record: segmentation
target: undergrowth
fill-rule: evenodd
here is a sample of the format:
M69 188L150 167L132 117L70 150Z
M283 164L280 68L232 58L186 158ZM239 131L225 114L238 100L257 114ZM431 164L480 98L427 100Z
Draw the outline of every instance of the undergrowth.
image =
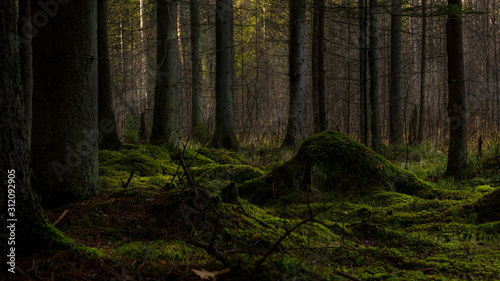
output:
M105 256L113 264L118 276L128 275L130 279L159 280L166 276L181 280L200 280L194 269L214 273L218 280L500 280L500 218L488 216L492 196L499 191L498 172L499 166L494 154L474 162L467 179L460 181L441 178L447 161L445 153L425 144L416 147L390 148L382 154L399 168L406 168L428 184L429 192L421 196L399 193L386 188L359 187L353 192L313 188L293 188L281 196L273 196L256 206L244 197L232 203L226 201L222 190L234 183L259 182L293 157L288 150L269 149L260 151L254 148L243 150L239 153L188 145L183 155L188 171L180 167L180 158L172 151L148 145L130 145L119 151L99 151L101 180L105 192L97 198L64 206L47 212L51 221L55 221L64 210L70 210L57 226L65 234L99 253L92 262ZM188 175L193 176L196 186L190 187ZM25 274L33 276L34 272L27 266Z

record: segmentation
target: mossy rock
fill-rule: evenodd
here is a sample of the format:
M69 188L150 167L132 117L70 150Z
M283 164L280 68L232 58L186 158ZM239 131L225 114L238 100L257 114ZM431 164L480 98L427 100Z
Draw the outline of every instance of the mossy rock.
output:
M396 166L369 148L351 139L343 133L331 131L325 131L307 138L301 145L295 157L276 168L263 178L245 183L240 186L240 195L255 199L259 202L264 199L275 198L287 194L296 189L306 190L311 187L322 192L335 192L340 194L363 195L371 191L386 190L408 194L417 195L431 186L412 173Z
M201 182L213 180L232 181L236 183L242 183L249 180L261 177L263 176L263 173L259 170L253 167L246 165L219 164L211 164L199 167L195 167L192 169L194 177L197 177L199 182Z
M496 190L486 195L481 198L474 204L473 209L476 214L479 221L482 222L487 222L500 221L500 208L498 207L500 203L500 189L496 189Z
M138 175L145 176L153 176L159 174L174 174L177 168L173 164L169 152L164 148L147 144L146 146L129 146L125 149L119 151L99 150L99 162L101 175L112 176L116 176L116 171L124 171L131 172L133 169Z

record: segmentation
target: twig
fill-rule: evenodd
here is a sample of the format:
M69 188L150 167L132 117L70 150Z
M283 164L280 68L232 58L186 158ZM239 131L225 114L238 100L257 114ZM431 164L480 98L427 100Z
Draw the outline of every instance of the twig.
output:
M135 171L134 168L131 172L130 176L126 183L124 185L123 183L122 181L122 186L123 188L127 188L127 187L130 183L133 177Z
M69 211L70 210L65 210L59 217L52 225L55 226L60 222Z
M189 186L190 184L191 189L193 189L195 185L195 183L187 167L181 154L178 150L177 153L178 158L179 156L179 161L185 173L188 180Z
M283 240L295 230L302 225L311 221L312 221L312 217L307 219L303 220L290 229L285 232L285 234L280 237L264 255L259 261L253 271L252 274L253 275L258 271L263 263L276 248L280 245Z
M358 281L362 281L362 280L356 277L346 273L338 271L335 271L336 274L349 279L351 280Z

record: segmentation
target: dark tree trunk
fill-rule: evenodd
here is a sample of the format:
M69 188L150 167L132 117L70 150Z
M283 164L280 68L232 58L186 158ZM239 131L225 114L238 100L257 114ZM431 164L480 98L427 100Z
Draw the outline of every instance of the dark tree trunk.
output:
M177 1L159 1L157 4L157 68L153 125L151 136L151 143L160 144L164 144L171 148L178 147L180 138L179 117L178 59L177 11Z
M448 4L449 8L449 13L446 25L446 45L448 60L448 80L449 98L447 110L450 123L450 138L447 167L445 175L457 177L463 176L467 165L467 130L466 107L466 101L464 77L463 41L461 9L462 5L461 0L449 0Z
M359 78L360 84L359 88L360 94L360 142L364 144L364 145L368 145L368 120L367 97L367 47L366 43L367 27L367 9L366 0L359 0L359 27L360 31L359 42L359 59L360 69Z
M238 141L236 137L234 119L233 86L233 57L234 53L233 48L233 4L232 0L216 0L216 79L215 84L216 90L216 120L214 137L213 142L214 147L231 149L238 147Z
M32 111L33 78L33 59L32 40L33 32L32 27L30 0L19 0L19 7L18 29L19 41L19 47L21 67L21 78L23 87L25 111L27 120L26 119L27 131L27 139L29 143L31 139Z
M113 109L112 86L108 42L108 26L107 22L108 4L108 0L98 0L98 16L97 34L98 38L98 116L99 124L106 124L103 126L109 126L108 130L102 134L102 140L99 144L99 149L104 149L115 150L121 148L121 143L119 139L116 127L116 121ZM103 131L101 127L101 132Z
M371 147L376 151L380 151L381 147L381 97L380 74L380 59L378 47L378 5L377 0L370 0L370 25L369 29L370 43L370 49L368 53L370 73L370 104L371 112L370 111L371 119L371 136L372 134Z
M403 142L403 123L402 112L401 89L402 53L401 29L402 27L401 16L402 18L401 0L392 0L391 3L392 6L391 11L391 65L390 105L389 103L390 113L389 140L390 144L397 145L401 145Z
M290 92L290 96L288 118L286 133L283 145L298 145L304 139L305 135L306 101L306 12L306 4L305 0L289 0L289 70Z
M318 133L322 131L326 130L326 108L325 85L324 78L325 74L324 63L324 54L325 50L324 37L324 24L325 4L325 0L315 0L314 3L312 44L312 65L313 105L313 115L314 133Z
M32 137L37 141L32 143L33 168L35 178L35 187L42 196L42 204L46 207L55 207L71 202L94 197L100 190L97 154L99 132L98 124L97 25L97 0L80 1L71 1L63 5L55 4L46 25L38 29L38 34L33 37L34 63L33 122ZM45 13L48 9L43 10L39 5L32 5L33 13ZM113 127L104 121L102 133L106 133Z
M425 96L426 84L426 53L427 49L426 36L427 25L426 14L426 0L422 0L422 37L421 42L422 40L421 59L421 75L420 92L421 90L420 97L420 110L419 119L418 142L421 143L424 141L424 124L426 116L425 107L426 100Z
M200 13L199 6L199 0L190 0L190 11L191 33L191 48L192 78L192 117L192 126L191 131L195 138L199 140L202 140L205 134L205 130L203 122L203 99L202 101L203 94L202 90L203 80L203 74L200 45L200 24L199 17Z
M0 192L0 219L2 223L1 234L8 236L0 238L0 254L9 261L12 254L12 248L15 248L14 255L18 259L20 253L32 252L49 246L54 248L55 244L51 244L57 235L46 219L45 214L40 204L40 197L31 186L30 148L27 137L28 131L22 87L20 73L20 65L17 48L18 44L16 37L16 21L17 17L16 4L14 0L1 0L0 5L0 53L4 54L0 58L0 114L0 164L0 175L4 184ZM15 231L15 239L9 239L11 231Z

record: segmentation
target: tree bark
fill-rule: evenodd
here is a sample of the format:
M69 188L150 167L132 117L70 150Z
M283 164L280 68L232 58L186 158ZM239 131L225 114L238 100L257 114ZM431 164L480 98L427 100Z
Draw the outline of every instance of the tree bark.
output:
M153 122L153 126L151 136L151 143L160 144L165 144L167 147L174 148L179 146L180 133L179 122L179 117L178 52L177 17L177 1L170 0L168 1L159 1L157 4L157 69L155 93L155 100Z
M298 145L304 139L305 135L306 101L306 12L306 2L303 0L289 0L289 72L290 94L288 120L285 138L283 144L284 146L291 145Z
M19 47L21 67L21 78L23 87L25 111L27 120L26 124L27 126L27 136L28 144L31 140L32 110L33 80L33 59L32 40L33 32L30 1L28 0L19 0L19 7L18 29L19 41Z
M424 126L426 115L425 109L426 97L425 93L426 87L426 54L427 50L426 35L427 30L426 7L426 0L422 0L422 38L421 63L420 92L421 90L420 97L420 108L419 119L418 142L421 143L424 141Z
M99 123L106 124L111 124L109 132L103 133L102 136L102 140L99 144L99 148L102 149L114 150L119 149L122 145L118 136L116 125L116 121L113 109L113 105L111 73L109 53L108 42L108 25L107 21L108 7L108 0L98 0L97 5L97 9L98 13L97 17L98 55L98 117Z
M326 108L325 85L324 78L325 74L324 63L324 53L325 49L324 38L324 26L325 4L325 0L314 0L312 47L312 74L313 96L313 115L314 133L318 133L322 131L326 130Z
M390 65L391 69L390 100L390 104L389 106L390 110L389 143L395 145L401 145L403 142L403 123L402 112L401 89L402 54L401 56L402 48L401 31L402 27L401 16L402 18L401 0L392 0L391 5L391 61Z
M79 2L73 1L60 5L55 2L52 12L37 5L32 7L34 13L47 13L46 25L38 29L38 34L33 37L34 63L33 120L33 139L37 141L32 143L33 169L35 176L35 187L42 196L42 205L49 208L96 196L100 190L97 154L99 132L98 127L97 21L97 0ZM102 134L108 133L112 126L104 121Z
M367 9L366 0L358 0L359 8L359 33L360 31L359 40L359 57L360 71L359 75L360 87L360 109L360 142L364 144L364 145L368 145L368 120L367 97L367 47L366 43L367 27Z
M0 232L0 254L10 260L7 256L12 254L13 247L15 258L19 258L19 253L24 254L45 248L57 246L51 243L58 237L46 219L45 214L40 204L40 198L31 185L32 171L30 165L30 147L28 141L28 130L25 105L20 74L20 63L18 53L18 42L17 37L16 22L17 16L16 1L10 0L2 0L0 6L0 53L4 54L0 58L0 117L0 155L0 175L5 185L0 192L0 219L3 223ZM15 231L15 239L9 239L11 231ZM17 272L14 268L13 272Z
M449 97L447 110L450 123L450 138L447 167L445 174L447 176L459 177L464 175L467 164L467 130L466 107L466 99L464 78L463 39L461 9L462 5L461 0L448 0L449 13L446 25L446 47L448 59L448 81Z
M232 0L216 0L216 77L215 81L216 95L216 118L215 131L213 141L213 146L217 148L223 148L232 149L238 147L238 141L236 137L234 119L233 84L233 78L234 64L233 57L234 53L233 38L233 4Z
M191 82L192 90L192 103L191 130L194 137L199 140L203 139L205 129L203 122L203 99L202 101L203 93L202 89L203 83L203 75L201 55L200 44L200 22L199 18L200 14L199 5L199 0L190 0L190 6L191 38L191 50L192 78Z
M380 57L378 47L378 5L377 0L370 0L370 24L369 28L370 48L368 53L370 73L370 103L371 113L370 111L371 119L371 133L372 137L371 142L371 147L376 151L380 151L381 147L381 97L380 74Z

